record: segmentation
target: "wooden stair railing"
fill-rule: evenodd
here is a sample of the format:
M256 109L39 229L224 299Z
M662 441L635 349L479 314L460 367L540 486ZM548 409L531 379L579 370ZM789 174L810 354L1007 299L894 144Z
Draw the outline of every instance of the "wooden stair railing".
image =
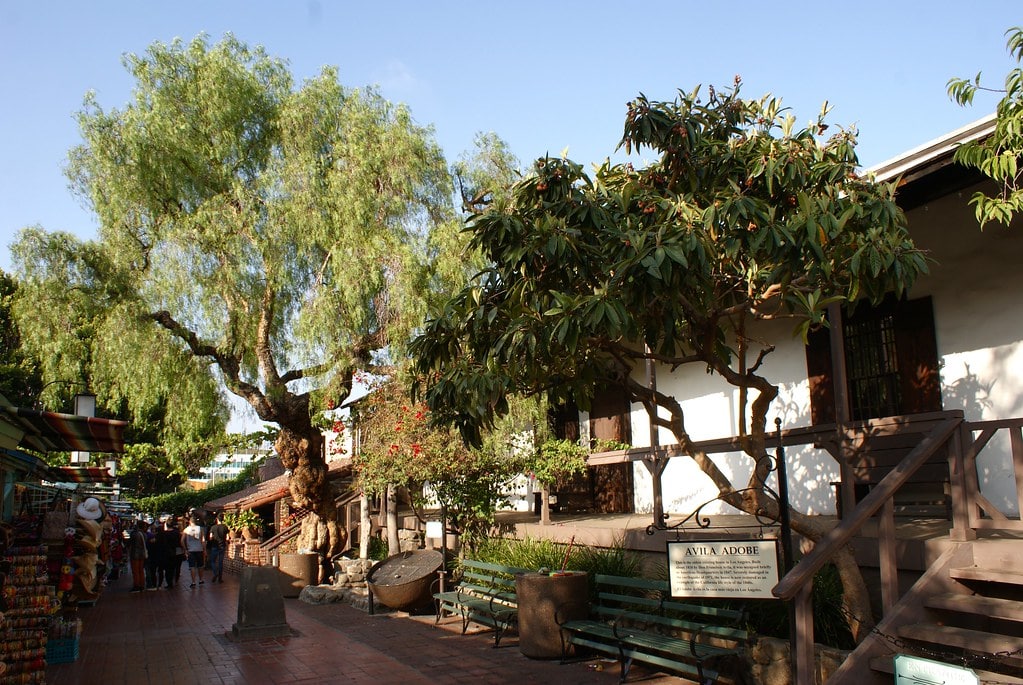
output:
M916 447L869 492L850 514L816 543L812 551L800 560L792 570L784 576L772 592L777 598L795 603L797 638L793 658L795 683L814 683L814 657L811 596L813 577L830 559L856 535L868 520L881 510L878 538L882 586L882 606L886 612L897 602L897 577L894 511L894 495L903 484L957 433L963 421L961 414L951 416L935 426L926 434Z
M293 523L260 544L260 548L269 554L284 543L298 536L301 531L302 522L311 512L303 508L300 515ZM353 503L358 501L362 491L350 490L335 498L335 504L339 511L343 511L346 526L349 531L353 530L349 507ZM346 549L351 547L351 535L349 539Z

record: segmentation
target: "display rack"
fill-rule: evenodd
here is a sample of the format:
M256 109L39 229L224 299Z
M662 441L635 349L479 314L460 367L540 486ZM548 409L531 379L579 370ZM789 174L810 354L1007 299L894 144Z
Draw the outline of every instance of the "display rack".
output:
M10 685L24 683L45 683L46 655L48 637L53 614L58 606L54 586L49 584L46 545L10 547L4 554L2 563L4 571L2 594L4 607L4 621L0 627L0 660L4 664L0 685Z

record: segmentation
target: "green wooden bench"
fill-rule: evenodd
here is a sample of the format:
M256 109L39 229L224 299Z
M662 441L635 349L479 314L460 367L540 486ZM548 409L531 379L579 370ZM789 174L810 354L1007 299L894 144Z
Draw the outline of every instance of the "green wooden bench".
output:
M507 630L516 625L518 612L515 581L516 574L529 573L530 570L473 560L465 559L460 562L461 577L456 589L434 593L437 623L446 614L457 614L461 618L463 636L471 622L494 628L495 648Z
M633 661L679 673L700 683L713 683L721 672L717 664L721 659L738 656L745 648L751 637L741 626L746 615L742 611L703 606L671 599L668 581L604 575L594 575L595 595L589 606L589 618L582 620L561 620L565 610L559 608L558 623L561 627L563 661L567 660L572 645L608 654L618 658L621 668L620 683L625 683Z

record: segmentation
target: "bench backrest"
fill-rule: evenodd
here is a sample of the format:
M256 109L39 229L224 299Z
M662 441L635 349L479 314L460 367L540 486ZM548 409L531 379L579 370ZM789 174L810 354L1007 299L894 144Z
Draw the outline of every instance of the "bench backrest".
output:
M701 633L731 640L744 641L749 638L748 632L740 627L746 615L742 611L698 604L673 599L670 594L670 586L667 581L644 578L635 578L598 574L594 576L595 594L594 612L600 617L610 619L626 619L630 621L652 623L670 629Z
M498 591L504 594L515 592L515 575L522 573L529 573L530 570L468 559L462 559L459 564L462 573L460 584L463 588L471 589L485 593L492 590Z

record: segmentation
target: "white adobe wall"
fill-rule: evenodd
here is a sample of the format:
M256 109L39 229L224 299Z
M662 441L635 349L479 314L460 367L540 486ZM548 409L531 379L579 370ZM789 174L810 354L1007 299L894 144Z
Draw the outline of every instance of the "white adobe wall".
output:
M1010 228L990 223L981 231L967 202L974 192L972 188L915 210L908 216L917 245L930 251L939 264L912 291L911 297L933 296L937 341L941 366L942 398L945 409L961 409L970 421L1023 417L1023 247L1023 220L1017 219ZM982 493L1005 514L1019 514L1007 432L1001 431L978 458Z
M962 409L968 420L1023 417L1023 220L1017 220L1011 228L989 225L981 232L967 203L972 189L913 210L907 215L917 245L930 251L937 262L911 293L912 299L929 295L933 297L944 409ZM720 379L694 367L669 374L665 368L658 372L658 388L679 398L686 413L686 424L695 441L736 434L739 394ZM778 346L763 366L765 376L780 386L780 394L768 416L771 430L775 416L781 418L784 429L811 425L803 343L791 336L792 325L783 322L766 328L761 334ZM837 464L823 451L807 447L787 449L791 501L797 510L810 514L835 514L835 498L831 483L839 479ZM675 516L686 514L718 494L708 478L686 457L672 459L663 476L664 508ZM980 478L983 493L1006 514L1018 514L1013 473L1006 435L1002 434L982 453ZM736 452L713 457L734 483L746 483L751 469L749 458ZM634 465L636 512L652 512L652 488L648 470L641 464ZM649 428L643 408L635 404L632 414L633 445L649 446ZM731 512L728 506L717 503L703 511L709 514ZM662 445L675 441L665 430L659 435Z
M739 408L738 392L719 377L707 374L703 367L694 367L669 374L666 368L659 369L657 379L658 390L671 394L681 401L685 413L686 425L694 441L734 435L737 431ZM778 344L775 352L768 356L763 366L764 374L780 387L780 394L768 414L769 430L774 430L774 418L781 418L783 429L810 425L809 394L805 366L805 356L801 343L792 341L793 322L772 323L757 333ZM789 448L786 453L789 476L791 502L800 511L820 514L835 513L834 495L830 483L838 480L838 466L826 453L808 448ZM715 497L717 492L712 483L687 456L671 459L662 479L664 510L676 517L690 513L699 505ZM752 463L749 457L738 452L711 456L733 483L746 485L752 469ZM652 487L649 472L641 463L633 467L636 512L652 512ZM632 443L637 446L649 446L649 426L645 412L640 405L632 405ZM703 510L706 514L735 512L732 508L718 502ZM658 441L663 445L676 442L669 432L661 430Z

